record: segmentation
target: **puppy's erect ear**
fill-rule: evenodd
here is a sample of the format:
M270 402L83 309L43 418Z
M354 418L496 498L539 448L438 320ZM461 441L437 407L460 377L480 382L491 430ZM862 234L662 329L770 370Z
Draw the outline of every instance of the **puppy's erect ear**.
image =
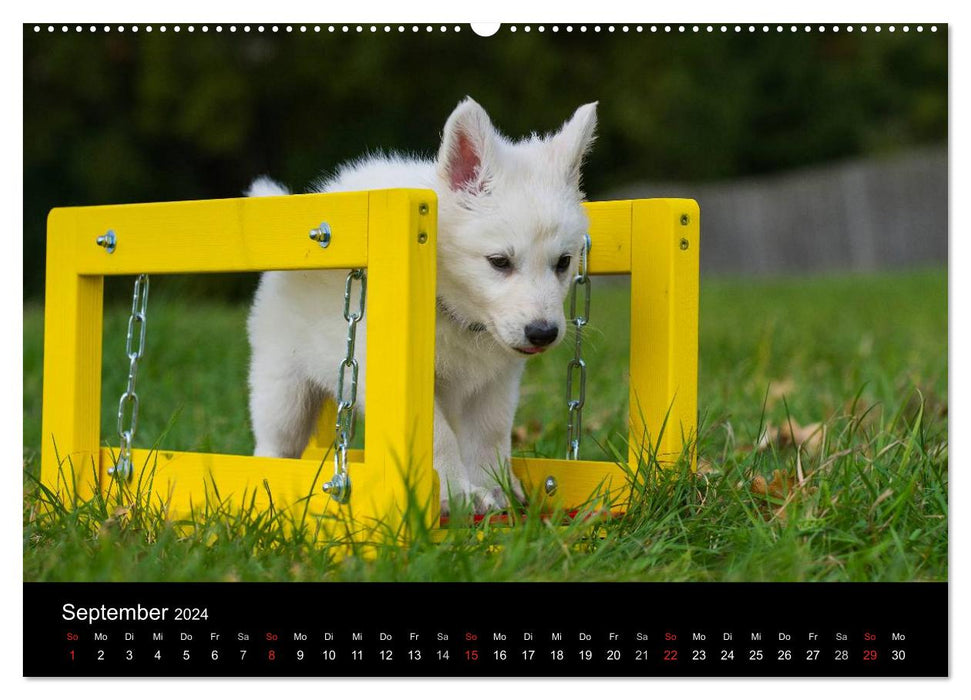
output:
M494 145L495 131L485 110L473 100L467 97L456 107L445 124L442 141L437 160L437 171L440 178L454 191L477 193L482 191L489 175L489 166Z
M560 163L569 181L579 186L580 172L584 157L594 141L597 119L596 110L598 102L594 102L580 106L551 141L556 160Z

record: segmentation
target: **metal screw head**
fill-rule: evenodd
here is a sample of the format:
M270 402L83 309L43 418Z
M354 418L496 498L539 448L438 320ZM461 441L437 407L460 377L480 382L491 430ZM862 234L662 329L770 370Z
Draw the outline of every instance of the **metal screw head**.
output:
M423 244L427 242L428 237L427 233L423 231L418 234L418 242L419 244Z
M419 206L419 211L420 215L426 215L429 211L429 207L427 203L421 203Z
M683 250L687 250L689 247L689 242L687 238L681 238L680 243L680 249Z
M680 218L680 222L682 226L687 226L690 220L688 214L682 214Z
M544 486L547 495L552 497L556 493L558 486L556 479L552 476L548 476L545 481Z
M133 471L133 466L130 457L121 457L116 466L108 468L108 474L121 481L127 481L132 477Z
M322 490L333 498L337 502L342 505L348 503L351 492L351 482L348 474L335 474L334 477L323 485Z
M310 239L318 242L321 247L324 248L328 247L331 240L331 230L329 224L322 222L319 227L311 230L309 234Z
M97 245L104 248L109 254L114 252L116 247L117 239L115 232L113 230L109 230L103 235L99 236L96 240Z

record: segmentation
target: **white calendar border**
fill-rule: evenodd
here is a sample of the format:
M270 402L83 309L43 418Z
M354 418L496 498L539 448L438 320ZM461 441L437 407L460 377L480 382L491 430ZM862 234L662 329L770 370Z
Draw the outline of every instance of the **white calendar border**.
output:
M3 12L3 95L19 97L20 110L5 109L2 148L4 205L19 214L7 222L8 248L4 257L2 327L22 329L22 135L22 22L61 22L116 21L137 22L289 21L398 22L464 23L468 21L534 23L595 21L601 23L726 22L919 22L955 20L954 4L937 0L917 2L882 2L875 8L854 7L843 0L818 0L795 7L777 2L700 2L652 6L620 0L598 0L585 9L563 4L543 8L514 0L483 0L476 4L453 2L393 3L389 1L362 3L277 2L272 5L168 0L161 4L93 1L78 6L76 2L19 3ZM362 697L380 693L384 698L427 700L430 695L467 700L559 693L567 697L605 692L621 698L641 698L649 695L750 697L755 693L792 700L818 700L819 694L848 693L912 700L915 694L932 693L934 698L968 696L971 652L966 558L951 556L951 681L901 680L690 680L686 679L465 681L461 680L335 680L331 681L258 679L252 680L180 679L164 682L140 680L24 681L8 685L18 695L31 698L104 697L105 693L137 693L140 700L169 699L174 692L195 694L230 693L242 700L280 692ZM22 646L14 631L22 624L22 476L14 466L22 459L22 396L5 397L1 422L7 478L2 545L6 575L3 585L0 655L5 680L22 676ZM952 200L950 250L950 269L965 272L971 224L966 207L968 188L968 132L951 128L951 192L963 195ZM955 441L949 441L950 463L963 468L968 462L969 413L964 408L969 395L968 370L950 361L949 421ZM957 23L950 26L951 56L951 124L971 124L971 112L968 108L969 24ZM969 275L948 275L952 294L949 305L950 357L968 357ZM956 493L967 506L966 478L956 469L951 469L951 553L956 553L955 542L969 551L968 509L957 507ZM22 387L21 348L3 354L3 387Z

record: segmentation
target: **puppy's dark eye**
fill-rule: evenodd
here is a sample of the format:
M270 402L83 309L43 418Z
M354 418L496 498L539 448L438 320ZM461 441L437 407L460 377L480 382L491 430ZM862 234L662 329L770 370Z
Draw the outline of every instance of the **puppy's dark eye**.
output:
M512 262L507 256L501 255L495 255L491 256L488 256L487 259L494 269L502 271L507 271L512 269Z
M571 262L571 256L567 254L563 254L558 260L555 268L557 273L562 273L566 271L569 267Z

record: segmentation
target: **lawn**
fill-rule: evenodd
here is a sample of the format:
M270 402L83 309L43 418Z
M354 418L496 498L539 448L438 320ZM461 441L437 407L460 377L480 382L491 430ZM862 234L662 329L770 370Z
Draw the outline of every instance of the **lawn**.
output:
M454 531L445 542L382 550L375 556L343 556L265 518L247 520L222 514L196 520L192 528L175 526L154 512L121 513L97 499L69 512L52 508L35 494L33 476L39 463L43 332L43 307L29 303L24 307L24 575L26 580L447 580L870 581L947 579L948 448L947 437L947 276L943 269L870 275L768 280L704 279L701 287L698 475L673 470L649 474L627 514L593 529L583 523L557 528L531 518L519 528L479 527ZM146 356L137 379L141 403L137 445L150 446L158 437L167 449L247 454L253 448L247 422L245 306L181 300L168 279L153 279ZM585 352L589 369L583 457L607 460L621 442L627 414L628 289L623 280L594 283L592 319ZM516 453L561 457L565 449L565 371L572 344L529 362L513 437ZM103 439L117 445L115 411L127 374L124 340L130 294L128 285L111 285L106 296L102 413Z

